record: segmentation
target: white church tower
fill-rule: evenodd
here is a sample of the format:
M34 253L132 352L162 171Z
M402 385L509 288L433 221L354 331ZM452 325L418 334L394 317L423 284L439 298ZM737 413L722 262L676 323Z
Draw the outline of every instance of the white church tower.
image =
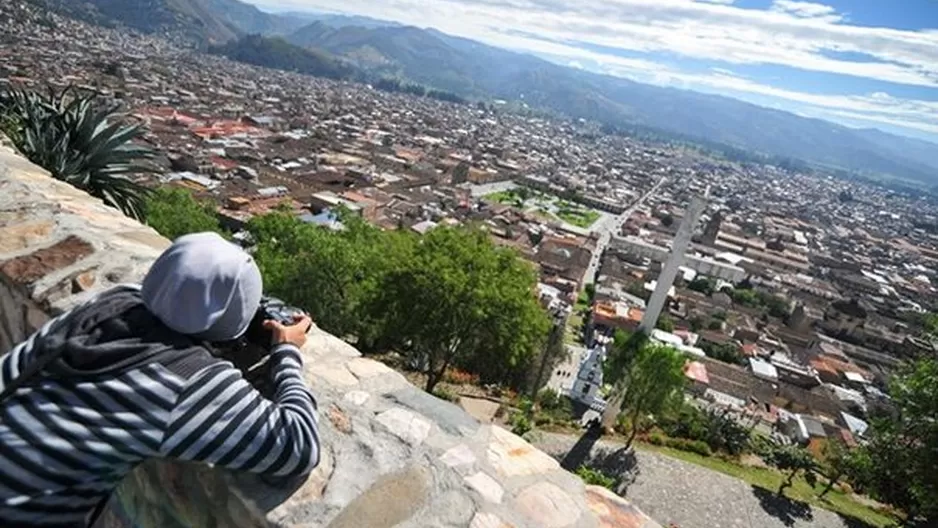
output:
M680 267L685 263L685 254L689 246L697 223L706 206L706 201L699 197L693 197L685 212L682 221L672 243L670 255L658 278L655 290L647 305L639 330L648 335L656 327L658 319L666 303L668 294L672 286Z

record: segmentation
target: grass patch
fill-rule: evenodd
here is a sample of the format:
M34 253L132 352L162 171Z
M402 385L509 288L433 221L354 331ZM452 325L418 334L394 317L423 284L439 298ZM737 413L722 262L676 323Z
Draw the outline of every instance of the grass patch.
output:
M800 475L794 481L793 486L785 490L786 497L837 513L863 522L873 527L882 528L895 526L897 522L895 518L875 510L854 500L848 495L834 488L823 500L817 497L823 487L819 482L817 489L811 487ZM642 442L636 442L636 447L642 450L658 453L694 464L738 478L752 485L775 493L785 478L783 474L775 470L748 466L718 457L707 457L695 453L662 446L657 446Z
M483 199L519 208L523 208L525 202L513 192L510 190L508 191L501 191L489 194L484 196Z
M579 310L574 310L569 316L567 322L567 327L565 331L565 342L569 344L582 345L583 330L584 319Z
M564 221L572 225L585 229L591 227L600 217L599 213L590 209L578 208L562 208L558 211L557 216Z
M586 229L592 226L600 217L601 213L574 203L557 199L552 195L547 195L533 191L521 191L515 189L491 193L486 195L482 199L489 201L511 206L521 210L528 209L534 209L539 216L546 221L561 220L575 226ZM556 208L556 212L551 211Z

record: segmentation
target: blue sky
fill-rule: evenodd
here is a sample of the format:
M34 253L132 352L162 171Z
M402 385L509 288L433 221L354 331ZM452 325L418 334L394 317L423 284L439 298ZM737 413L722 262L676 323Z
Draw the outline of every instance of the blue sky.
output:
M304 9L363 15L426 27L543 57L558 63L656 84L725 95L803 115L831 120L853 127L870 127L938 142L938 0L669 0L356 0L250 0L264 8Z

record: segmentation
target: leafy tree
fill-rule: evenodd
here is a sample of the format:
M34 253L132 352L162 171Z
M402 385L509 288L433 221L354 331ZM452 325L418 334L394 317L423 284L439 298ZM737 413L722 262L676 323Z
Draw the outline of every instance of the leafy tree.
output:
M824 446L823 457L819 467L828 481L825 487L819 495L819 499L825 497L842 478L852 472L855 465L855 457L841 442L835 441L830 441Z
M721 451L729 455L736 456L741 454L749 449L749 431L741 425L726 411L702 410L692 404L684 403L678 407L663 414L656 423L667 434L672 437L705 442L712 451Z
M682 400L685 378L683 373L684 355L677 349L641 338L644 334L636 332L630 340L618 334L613 345L613 351L609 360L610 366L608 374L615 383L613 395L607 407L607 413L613 413L617 418L620 408L630 429L625 448L629 449L638 432L641 420L648 415L658 415ZM604 423L610 417L604 415Z
M920 322L922 326L922 337L926 339L938 339L938 314L932 313L922 314Z
M556 366L560 364L567 355L566 347L564 341L564 336L566 329L566 318L556 318L553 322L544 346L537 359L533 362L528 383L532 399L536 399L542 387L548 380L549 374Z
M782 495L785 489L792 486L795 477L799 471L803 471L810 484L814 477L814 471L816 467L816 463L814 457L805 449L796 445L780 445L774 447L771 451L766 461L770 463L783 472L787 471L787 477L781 484L777 492L778 495Z
M751 289L743 289L737 288L730 291L730 295L734 302L746 306L752 306L754 307L759 306L760 302L759 298L755 291Z
M687 285L689 289L703 293L708 296L714 293L716 285L714 281L706 277L698 276Z
M131 175L150 171L139 162L152 157L151 150L133 143L145 133L141 125L124 126L115 107L104 107L93 94L82 94L70 87L59 92L51 91L46 95L24 90L11 90L0 95L0 122L19 151L31 161L49 171L52 176L103 200L107 204L138 220L143 219L144 200L148 190L130 179Z
M938 520L938 452L938 360L927 358L901 366L889 385L889 393L892 399L892 409L888 412L881 412L874 416L865 435L867 442L857 455L854 479L875 497L905 511L910 519L930 526Z
M708 356L723 362L733 364L743 364L743 357L737 344L733 343L714 344L707 341L700 346Z
M206 231L223 232L213 206L208 202L201 202L194 198L188 190L177 187L163 187L154 191L146 198L145 205L146 222L163 236L171 240L186 234Z
M787 317L790 313L790 303L785 298L774 295L764 294L759 296L760 303L765 306L770 316L781 318Z
M596 287L595 283L590 282L585 285L584 290L591 304L595 297L596 291Z
M395 307L389 304L383 294L388 274L408 260L414 240L406 231L381 232L353 215L339 215L345 228L340 234L302 222L290 213L281 211L252 219L247 228L257 242L254 256L264 275L266 289L271 293L308 310L321 328L340 336L356 336L360 347L367 351L380 342L388 347L402 342L403 336L392 323Z
M478 375L486 383L503 383L519 388L530 382L530 372L553 363L538 361L551 325L533 293L536 280L533 269L513 251L497 248L481 230L461 228L439 228L420 238L407 231L381 231L354 215L339 212L344 229L337 233L301 222L290 213L282 211L251 220L247 228L257 242L254 255L263 273L268 291L308 310L322 328L337 335L357 338L357 346L364 351L398 350L408 357L411 365L428 373L427 391L434 389L448 367L455 366ZM556 357L555 347L548 347L548 359Z
M669 316L665 315L661 315L658 320L655 327L666 332L674 332L674 322Z
M414 360L424 365L428 376L426 387L430 392L451 364L461 365L487 379L512 377L512 370L523 376L523 369L543 346L550 322L533 295L536 279L533 269L513 251L496 247L482 230L462 228L438 228L423 236L408 260L392 272L385 283L386 297L397 315L395 323L411 345L409 353Z

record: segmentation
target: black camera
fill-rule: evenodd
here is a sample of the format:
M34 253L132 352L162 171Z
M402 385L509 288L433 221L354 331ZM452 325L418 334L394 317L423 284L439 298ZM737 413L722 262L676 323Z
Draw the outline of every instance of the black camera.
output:
M266 321L275 321L285 326L293 325L296 318L306 315L305 311L287 304L281 300L273 297L264 296L244 336L245 340L250 344L266 348L270 346L272 338L272 333L263 326Z

